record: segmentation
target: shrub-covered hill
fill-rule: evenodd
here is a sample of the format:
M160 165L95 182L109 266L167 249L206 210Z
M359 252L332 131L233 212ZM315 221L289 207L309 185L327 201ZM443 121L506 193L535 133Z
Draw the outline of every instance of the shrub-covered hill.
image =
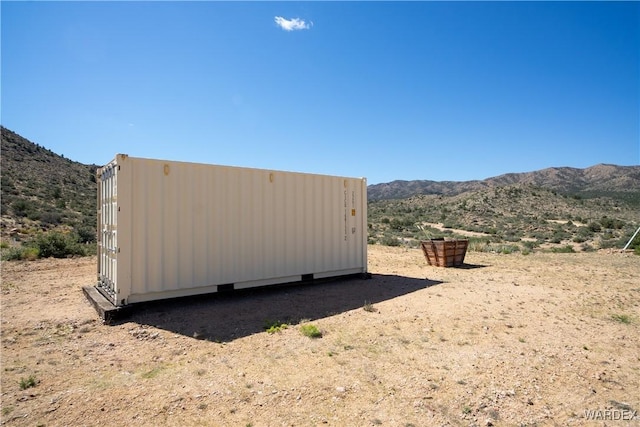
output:
M95 177L96 165L87 165L70 160L24 138L12 131L1 127L1 217L3 246L15 245L32 240L40 233L56 230L66 234L74 233L74 239L81 243L95 243L96 229L96 184Z
M634 197L620 198L614 193L589 197L563 195L555 190L527 184L512 184L481 189L450 196L438 195L421 195L400 199L370 201L368 210L369 236L370 243L417 246L419 241L429 237L469 237L477 243L473 248L480 249L505 251L530 250L540 247L556 250L576 251L606 248L621 248L628 241L640 224L640 211ZM640 247L640 235L632 245Z

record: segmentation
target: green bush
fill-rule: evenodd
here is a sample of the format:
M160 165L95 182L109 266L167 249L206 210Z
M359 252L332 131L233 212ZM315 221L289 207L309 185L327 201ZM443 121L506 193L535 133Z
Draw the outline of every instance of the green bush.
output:
M311 324L306 324L299 327L302 334L310 338L318 338L322 337L322 332L315 325Z
M615 239L611 239L610 236L604 236L600 239L599 244L599 248L602 249L618 248L619 246L619 242Z
M508 245L504 244L506 245L500 245L498 248L498 252L504 254L509 254L520 251L520 247L517 245Z
M83 227L79 227L77 230L78 237L78 241L82 243L95 243L96 241L96 233L94 228L84 226Z
M558 244L565 240L569 239L571 237L570 234L563 231L555 230L557 231L554 231L550 241L553 243Z
M62 221L62 215L58 212L50 212L46 211L48 212L43 212L40 217L40 221L44 224L57 225L61 223Z
M40 257L45 258L51 257L58 258L63 258L76 255L85 256L88 254L87 248L81 244L80 244L78 235L74 233L64 233L57 231L48 232L39 234L29 246L38 249Z
M629 248L634 250L635 255L640 255L640 234L639 232L637 236L633 239L629 245ZM625 237L621 240L625 242L621 244L624 245L628 242L628 237Z
M288 328L288 324L284 323L285 322L278 321L266 320L265 322L264 329L265 329L267 333L272 334L281 332L283 330Z
M38 382L34 376L32 375L31 375L27 378L21 378L20 383L19 381L20 388L21 390L25 390L36 386Z
M562 247L556 248L552 248L551 251L555 253L575 253L575 252L574 248L570 245L567 245Z
M400 240L396 237L394 236L386 235L381 239L381 244L387 246L400 246L401 244Z
M32 207L30 203L22 199L17 199L12 203L12 207L14 214L18 217L26 217L28 212L32 211Z
M34 247L29 247L16 246L12 247L4 248L3 247L1 259L5 261L24 260L34 260L39 258L39 252L38 248Z
M602 228L609 229L620 229L625 225L623 221L616 219L603 216L601 220L600 219L600 224Z
M601 230L602 229L600 224L595 222L592 222L587 225L588 230L592 232L600 232Z

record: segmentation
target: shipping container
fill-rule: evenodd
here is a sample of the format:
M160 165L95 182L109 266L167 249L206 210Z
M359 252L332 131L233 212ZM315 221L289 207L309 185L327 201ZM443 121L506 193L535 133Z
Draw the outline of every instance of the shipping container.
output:
M237 289L357 274L367 272L367 219L366 179L137 158L118 153L113 161L98 170L98 282L95 288L115 307L123 307L133 303Z

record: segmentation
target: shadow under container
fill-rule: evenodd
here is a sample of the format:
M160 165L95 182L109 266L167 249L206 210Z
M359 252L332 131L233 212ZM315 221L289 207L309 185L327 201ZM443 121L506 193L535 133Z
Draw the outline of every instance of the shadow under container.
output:
M440 238L438 239L432 239L425 241L421 241L421 247L425 257L429 265L441 267L453 267L463 265L468 245L468 239L448 239Z

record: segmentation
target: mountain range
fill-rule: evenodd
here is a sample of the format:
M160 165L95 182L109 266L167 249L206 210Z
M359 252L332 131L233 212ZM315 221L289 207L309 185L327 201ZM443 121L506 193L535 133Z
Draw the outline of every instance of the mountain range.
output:
M462 181L440 181L418 180L408 181L398 180L387 183L371 185L367 188L369 200L400 199L418 195L426 195L430 194L452 196L471 191L478 191L483 189L513 185L526 185L539 187L557 191L564 194L589 196L599 194L636 193L640 192L640 166L620 166L608 164L600 164L583 169L568 167L552 167L537 171L520 173L510 173L482 180Z

